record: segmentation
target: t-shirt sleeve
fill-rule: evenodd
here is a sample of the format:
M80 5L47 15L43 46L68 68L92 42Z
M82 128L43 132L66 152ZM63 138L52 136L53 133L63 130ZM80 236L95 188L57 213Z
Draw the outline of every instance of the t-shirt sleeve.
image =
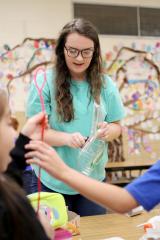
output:
M107 105L108 110L107 113L105 120L108 122L113 122L118 121L125 117L125 111L120 94L118 89L116 85L109 76L105 76L106 87L105 94L105 101Z
M134 199L148 211L155 207L159 202L160 204L160 161L158 161L147 171L141 176L126 186L125 188L134 198Z
M30 117L42 111L42 108L40 100L40 96L35 84L34 80L32 80L29 91L29 94L27 99L26 116L29 117ZM47 80L44 86L42 91L42 95L43 97L45 110L48 115L50 115L51 107L50 109L51 103L50 91L48 82ZM44 73L41 73L37 75L37 80L36 80L39 87L41 88L42 85L45 77ZM47 72L46 71L46 76L47 78L51 76L47 74Z
M12 159L11 163L9 164L7 169L5 173L11 177L21 186L23 186L22 172L26 167L27 166L25 156L24 156L26 152L28 152L28 150L26 150L24 146L28 143L29 143L30 139L22 134L21 133L16 141L15 147L11 150L10 155Z

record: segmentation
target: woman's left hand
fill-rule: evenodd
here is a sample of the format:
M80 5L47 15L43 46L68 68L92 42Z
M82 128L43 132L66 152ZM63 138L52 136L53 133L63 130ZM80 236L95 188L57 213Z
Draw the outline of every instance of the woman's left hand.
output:
M102 122L98 124L97 137L98 138L105 141L109 137L110 131L110 126L108 125L111 125L106 122Z
M105 141L111 141L119 137L122 132L122 128L119 122L119 121L110 123L104 122L102 122L98 124L97 137L98 138Z

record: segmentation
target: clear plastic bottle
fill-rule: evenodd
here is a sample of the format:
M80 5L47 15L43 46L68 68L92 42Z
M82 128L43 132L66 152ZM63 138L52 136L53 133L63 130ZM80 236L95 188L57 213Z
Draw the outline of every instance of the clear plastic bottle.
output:
M80 150L78 158L79 170L86 175L90 175L92 171L93 171L95 167L99 162L104 151L106 143L102 140L97 138L98 124L99 122L103 122L104 120L102 113L101 106L95 102L94 105L93 117L92 122L91 135L88 139L86 143L82 149Z

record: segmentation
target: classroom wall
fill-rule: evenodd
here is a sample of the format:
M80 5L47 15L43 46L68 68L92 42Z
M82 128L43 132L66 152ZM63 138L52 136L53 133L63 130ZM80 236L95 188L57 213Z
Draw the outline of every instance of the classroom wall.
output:
M137 6L155 7L160 8L160 0L135 0L134 3L132 1L124 0L84 0L34 0L35 1L29 0L28 1L22 0L16 0L12 1L8 0L0 0L0 27L1 31L0 36L0 53L3 52L3 45L8 44L12 48L16 45L21 43L24 39L28 37L35 38L39 38L43 37L48 38L57 38L59 32L63 25L73 18L73 2L91 3L120 5ZM134 41L144 44L146 41L150 44L155 43L158 38L153 38L125 36L115 36L99 35L100 39L102 51L104 54L108 51L112 50L113 46L118 45L122 45L131 46Z
M1 31L0 36L0 45L7 43L12 47L15 45L20 43L24 38L29 37L37 38L42 37L55 38L62 26L72 18L71 10L72 6L70 3L70 0L61 0L57 1L51 0L16 0L12 1L8 0L0 0L0 27Z
M160 0L134 0L134 2L126 0L99 0L80 0L78 1L66 0L16 0L12 1L8 0L0 0L0 27L1 31L0 36L0 46L7 43L12 47L15 45L20 43L24 38L29 37L37 38L42 37L56 38L59 31L64 24L73 18L73 12L72 3L74 2L111 4L126 5L146 6L155 7L160 7ZM112 41L111 36L108 38L109 46Z

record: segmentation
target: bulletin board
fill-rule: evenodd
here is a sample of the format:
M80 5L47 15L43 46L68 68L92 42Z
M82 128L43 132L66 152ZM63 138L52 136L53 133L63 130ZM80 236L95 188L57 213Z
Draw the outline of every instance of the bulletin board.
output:
M123 138L115 140L114 146L110 148L112 151L110 161L120 161L132 159L154 159L155 161L159 158L160 152L159 148L160 132L160 55L160 41L148 42L144 40L136 41L128 43L126 47L122 44L113 45L111 49L104 54L104 63L106 72L114 79L119 89L126 111L127 117L122 121L123 129Z
M132 158L142 158L142 152L144 158L149 159L151 158L157 160L159 157L159 148L158 144L160 139L160 57L160 42L156 39L153 41L135 40L125 41L117 39L112 40L99 38L101 39L103 62L104 71L112 77L119 89L127 114L126 118L122 121L123 129L123 136L111 143L110 144L110 161L123 161ZM20 118L20 123L23 125L25 108L28 91L32 77L33 71L39 66L45 66L46 68L54 64L54 59L55 39L39 38L41 39L26 38L23 42L11 49L8 45L5 45L0 48L0 87L7 89L12 113Z
M32 74L36 68L43 65L43 66L47 67L51 64L53 64L55 41L54 39L40 38L41 39L26 38L22 43L18 45L11 49L6 44L0 48L0 87L7 89L10 104L12 113L20 112L24 112L25 108L28 91L32 78Z

